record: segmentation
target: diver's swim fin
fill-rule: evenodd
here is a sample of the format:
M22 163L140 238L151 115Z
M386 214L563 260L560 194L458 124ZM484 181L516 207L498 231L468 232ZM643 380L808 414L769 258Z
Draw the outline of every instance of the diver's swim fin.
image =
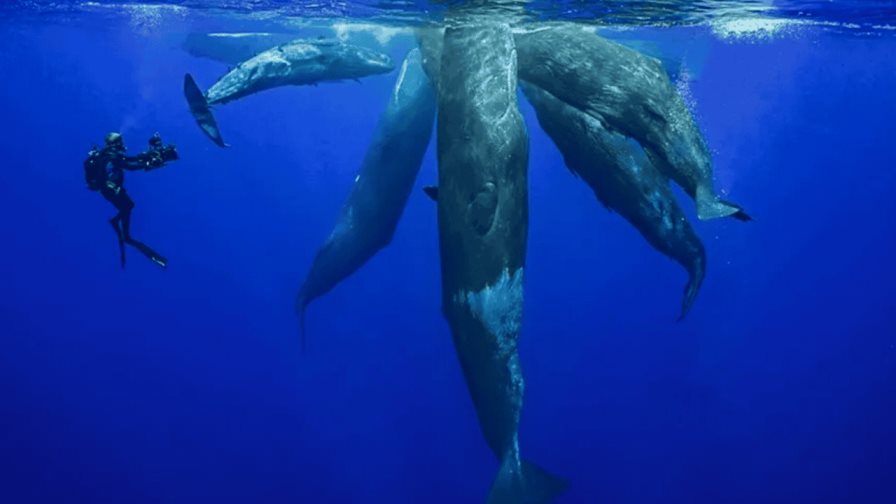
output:
M190 111L197 123L202 130L213 142L221 147L230 147L224 142L214 116L204 94L203 94L190 74L186 74L184 78L184 94L189 106Z
M424 193L432 200L438 202L438 195L439 191L437 186L424 186L423 189Z
M147 245L139 241L132 239L128 239L127 243L135 247L148 258L156 264L163 268L167 268L168 261L165 257L158 253Z
M159 255L154 255L150 257L151 260L158 265L163 268L167 268L167 263L168 265L167 259Z

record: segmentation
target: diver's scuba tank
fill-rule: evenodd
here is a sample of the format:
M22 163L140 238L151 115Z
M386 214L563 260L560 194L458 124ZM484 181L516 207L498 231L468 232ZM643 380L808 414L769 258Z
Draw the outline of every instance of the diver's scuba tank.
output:
M88 152L88 156L84 161L84 175L87 188L92 191L98 191L103 187L106 177L106 173L101 154L96 145Z

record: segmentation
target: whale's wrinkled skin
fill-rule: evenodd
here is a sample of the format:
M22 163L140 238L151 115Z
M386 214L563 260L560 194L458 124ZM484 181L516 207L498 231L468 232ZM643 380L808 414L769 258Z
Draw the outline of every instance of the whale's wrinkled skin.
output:
M321 82L357 79L380 73L387 73L395 69L391 59L385 54L360 46L327 39L323 40L297 40L269 49L239 64L210 87L206 93L208 104L222 104L245 96L276 87L288 85L307 85Z
M653 247L682 265L687 271L690 278L686 286L680 314L681 319L687 314L704 279L706 259L703 245L692 229L668 185L668 181L653 165L638 143L617 132L609 130L597 119L563 102L544 90L531 84L522 83L521 88L535 110L541 127L551 138L562 154L567 167L589 185L600 202L623 217L636 228Z
M220 79L203 95L189 73L185 78L185 93L191 112L202 130L219 146L225 146L217 127L209 124L215 120L209 106L225 103L272 88L290 85L308 85L323 82L358 79L372 75L391 72L394 67L390 58L385 54L363 47L334 40L319 39L315 40L297 40L266 50L239 64Z
M298 33L268 32L194 32L186 35L180 47L194 57L204 58L230 65L236 65L268 49L301 38ZM626 30L609 30L597 31L602 36L659 60L672 80L676 80L683 75L690 81L699 79L708 50L706 44L699 43L688 36L675 37L668 34L660 41L639 38L637 33ZM421 30L431 30L438 33L439 41L443 33L440 28L421 28Z
M695 200L699 219L713 219L732 215L743 220L750 218L737 206L720 199L715 195L710 154L690 112L659 62L624 46L607 40L588 30L568 25L551 25L515 35L519 56L520 79L540 87L566 103L596 118L608 128L635 139L640 143L660 171L680 185Z
M231 65L236 65L253 57L258 54L281 44L285 44L297 39L296 34L286 33L276 33L254 32L230 33L226 32L216 33L193 32L188 34L182 42L181 47L192 56L205 58Z
M439 192L438 215L442 277L442 306L484 437L502 465L487 499L492 504L549 502L565 488L565 482L520 458L518 431L524 384L517 348L522 321L523 283L528 223L527 181L528 137L517 103L516 52L510 27L504 24L476 22L446 28L440 70L438 129Z
M380 120L353 187L343 207L337 223L327 240L319 250L298 295L297 310L302 320L307 306L312 300L324 294L363 265L369 259L390 242L415 181L431 138L437 105L436 93L421 65L420 51L415 49L405 58L387 107Z
M415 36L421 51L424 69L431 81L438 85L440 81L440 70L442 55L442 45L444 37L444 28L424 27L415 30Z

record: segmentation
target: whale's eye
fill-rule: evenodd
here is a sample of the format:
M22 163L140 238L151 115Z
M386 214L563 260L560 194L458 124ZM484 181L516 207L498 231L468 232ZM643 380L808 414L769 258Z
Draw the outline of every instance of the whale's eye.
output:
M498 200L497 189L494 183L490 182L486 182L478 192L471 195L471 199L467 209L467 213L470 224L479 235L485 235L490 231L494 223L497 207Z

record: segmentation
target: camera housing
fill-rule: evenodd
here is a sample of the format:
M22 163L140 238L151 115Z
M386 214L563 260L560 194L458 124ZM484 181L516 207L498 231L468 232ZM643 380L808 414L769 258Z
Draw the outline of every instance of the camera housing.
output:
M159 154L161 158L164 162L174 161L180 158L175 145L166 145L156 149Z
M179 157L175 145L164 145L159 133L155 133L148 141L150 148L150 153L159 160L161 160L156 162L160 164L171 161L176 161Z

